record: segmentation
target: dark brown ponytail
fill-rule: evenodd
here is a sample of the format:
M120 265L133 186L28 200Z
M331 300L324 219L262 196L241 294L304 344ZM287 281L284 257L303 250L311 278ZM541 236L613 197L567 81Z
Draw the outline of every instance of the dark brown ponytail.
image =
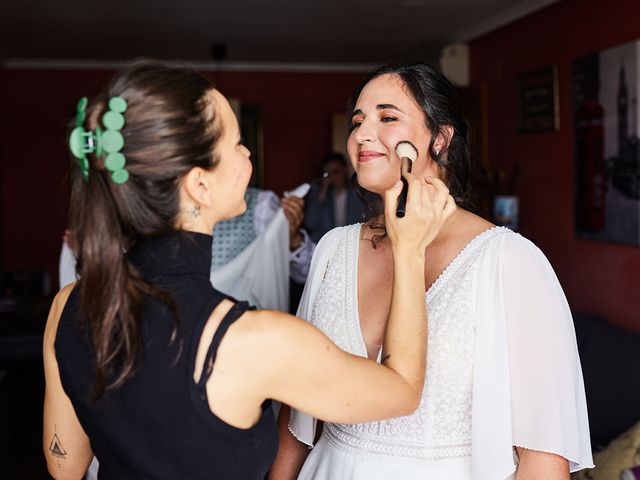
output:
M125 124L121 131L124 138L123 152L130 177L125 184L115 184L104 164L104 156L88 155L90 166L87 182L74 161L71 168L70 224L78 244L78 262L80 310L81 322L88 328L95 354L96 375L93 397L98 398L106 391L121 386L135 371L142 349L139 321L145 295L152 295L166 303L176 313L174 304L170 297L144 280L125 255L138 236L163 234L178 227L180 180L194 167L209 169L215 168L214 148L221 131L206 95L214 88L210 81L190 70L149 62L137 62L118 73L107 90L88 106L86 128L102 127L100 121L110 97L119 96L126 100Z

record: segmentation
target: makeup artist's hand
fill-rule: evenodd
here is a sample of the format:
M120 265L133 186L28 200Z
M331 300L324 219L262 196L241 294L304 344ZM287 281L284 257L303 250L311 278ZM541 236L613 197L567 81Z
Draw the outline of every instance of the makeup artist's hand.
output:
M436 178L429 178L422 180L404 169L403 176L408 181L408 192L405 217L401 218L395 216L399 196L402 190L402 182L398 181L395 185L385 192L385 221L387 232L394 248L408 249L423 252L427 245L435 238L444 222L454 213L457 207L446 185L440 180ZM435 195L430 195L430 190L435 190Z
M304 216L304 208L305 202L303 198L292 196L290 196L281 200L281 204L285 215L289 223L290 243L290 249L294 250L299 246L302 241L302 236L300 229Z

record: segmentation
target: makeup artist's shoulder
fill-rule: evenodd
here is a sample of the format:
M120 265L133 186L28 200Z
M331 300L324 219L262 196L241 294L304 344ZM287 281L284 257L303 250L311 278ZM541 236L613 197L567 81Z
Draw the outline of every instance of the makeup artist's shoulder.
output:
M274 310L258 310L247 312L233 324L235 345L253 357L260 358L262 354L267 353L271 356L290 357L291 353L298 351L316 337L312 332L316 330L309 323L290 314Z

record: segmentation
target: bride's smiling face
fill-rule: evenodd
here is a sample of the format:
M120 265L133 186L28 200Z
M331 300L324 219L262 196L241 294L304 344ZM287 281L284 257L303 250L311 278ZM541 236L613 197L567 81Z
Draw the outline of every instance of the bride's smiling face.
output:
M370 191L381 194L396 183L400 177L401 163L395 151L397 144L402 141L409 141L418 149L418 157L413 167L414 174L421 176L438 176L438 169L427 152L431 139L431 134L426 125L424 113L410 94L400 78L393 74L384 74L373 79L363 88L356 102L351 121L351 131L347 145L349 156L360 185Z

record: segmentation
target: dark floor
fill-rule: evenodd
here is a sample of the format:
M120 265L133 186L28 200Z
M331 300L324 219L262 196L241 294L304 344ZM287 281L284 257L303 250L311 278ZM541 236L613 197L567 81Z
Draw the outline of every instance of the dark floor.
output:
M52 478L48 475L41 445L42 431L42 412L44 392L44 379L41 357L0 362L0 369L4 374L0 382L0 479L23 480L39 480Z

